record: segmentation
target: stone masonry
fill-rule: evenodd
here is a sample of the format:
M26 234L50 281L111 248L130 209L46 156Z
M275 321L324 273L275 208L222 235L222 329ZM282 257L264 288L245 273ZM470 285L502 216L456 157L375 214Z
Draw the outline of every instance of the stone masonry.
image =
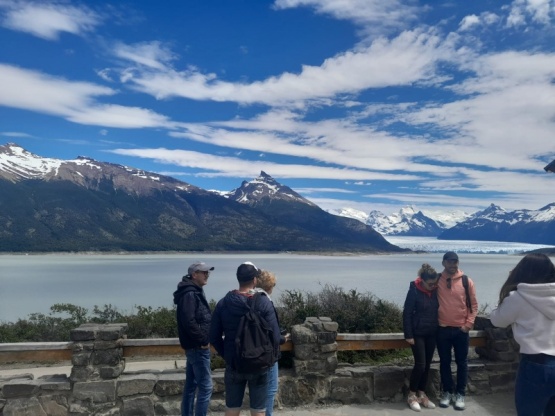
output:
M87 415L110 416L138 416L179 415L185 374L183 369L166 371L126 372L122 346L127 324L86 324L72 331L72 375L53 375L34 379L29 373L0 380L0 416L83 416ZM277 402L287 407L328 403L359 404L369 403L375 400L402 401L406 395L411 366L375 366L342 364L338 362L336 337L339 326L328 317L310 317L301 325L294 326L291 331L294 348L293 369L280 369L280 381ZM480 357L469 364L468 394L485 394L513 388L519 350L509 330L494 328L486 318L478 318L475 329L483 329L487 335L487 346L476 349ZM225 392L222 369L213 372L214 388L210 409L213 414L223 412ZM437 365L433 365L428 390L430 396L435 397L439 391L439 377Z

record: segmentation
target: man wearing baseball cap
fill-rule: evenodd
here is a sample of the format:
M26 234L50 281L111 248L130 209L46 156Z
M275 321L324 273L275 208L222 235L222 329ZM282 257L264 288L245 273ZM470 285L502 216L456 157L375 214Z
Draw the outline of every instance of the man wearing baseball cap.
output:
M209 404L213 389L210 362L209 330L211 321L211 312L202 287L207 284L210 273L215 268L202 262L195 262L189 266L187 274L182 279L173 295L176 306L176 314L180 344L186 353L186 377L182 401L182 416L203 416L207 414ZM196 396L196 409L195 410L195 394Z
M465 410L465 395L468 372L468 365L467 361L469 346L469 332L473 327L478 307L474 282L459 269L459 257L454 251L444 253L442 264L444 269L440 275L437 292L439 303L438 317L439 325L437 337L437 348L440 359L440 374L443 393L439 403L440 407L447 407L453 402L455 410ZM456 388L454 392L451 366L452 350L454 350L457 374Z

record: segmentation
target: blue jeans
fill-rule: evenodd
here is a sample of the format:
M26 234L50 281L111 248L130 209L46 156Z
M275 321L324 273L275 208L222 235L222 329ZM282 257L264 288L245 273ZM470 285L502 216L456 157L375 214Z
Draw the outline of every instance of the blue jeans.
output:
M457 367L457 374L456 393L464 396L466 388L468 372L468 364L467 360L469 347L469 334L456 327L439 327L437 335L437 348L440 361L440 373L443 392L453 393L453 382L451 368L452 355L451 352L454 348L455 360Z
M266 416L272 416L273 414L274 402L275 396L278 390L279 371L278 370L278 362L276 362L273 367L270 368L268 372L268 384L267 393L266 412Z
M231 410L239 410L242 406L245 389L247 384L249 388L250 404L250 410L256 412L264 412L266 408L266 404L268 392L268 370L257 373L240 373L227 366L224 375L226 407Z
M195 348L186 350L186 376L185 385L183 390L182 407L182 416L206 416L213 388L211 371L210 366L210 349ZM196 404L196 411L194 406L196 389L198 389Z
M525 354L521 354L520 362L515 385L515 403L518 416L555 416L555 356L551 356L543 354L537 354L531 355Z

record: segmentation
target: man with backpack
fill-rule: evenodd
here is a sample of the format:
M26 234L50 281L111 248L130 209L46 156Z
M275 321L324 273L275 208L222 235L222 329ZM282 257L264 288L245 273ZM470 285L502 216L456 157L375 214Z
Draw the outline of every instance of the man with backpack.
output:
M239 285L239 289L228 292L226 296L219 301L213 313L210 331L210 341L220 356L224 358L226 365L224 380L225 386L226 416L239 416L242 405L246 386L248 383L250 400L250 410L251 416L265 416L266 401L268 382L268 372L277 359L280 337L280 332L273 305L265 294L254 291L260 271L252 262L247 262L240 265L237 270L237 278Z
M440 407L447 407L453 402L455 410L465 410L465 395L468 372L468 365L467 361L469 346L469 332L473 327L478 308L474 282L459 269L459 256L451 251L444 254L442 264L444 269L440 275L437 292L439 304L438 315L439 326L437 336L437 348L440 360L440 374L443 393L439 402ZM452 350L454 350L457 373L456 391L453 391L453 383L451 367L452 355Z
M202 287L207 284L210 272L215 269L202 262L196 262L189 266L187 275L183 277L174 294L174 302L176 306L176 315L180 344L186 352L186 378L183 392L182 405L182 416L206 416L213 388L210 361L209 331L211 320L211 312ZM194 405L196 394L196 410Z

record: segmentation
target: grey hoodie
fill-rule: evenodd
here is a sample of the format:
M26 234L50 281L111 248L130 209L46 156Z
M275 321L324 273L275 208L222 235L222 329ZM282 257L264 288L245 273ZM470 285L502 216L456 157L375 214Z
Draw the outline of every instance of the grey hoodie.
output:
M512 292L490 315L491 322L498 327L512 326L514 337L520 346L520 352L526 354L535 354L542 353L555 356L555 283L535 284L528 284L522 283L517 285L517 290Z

